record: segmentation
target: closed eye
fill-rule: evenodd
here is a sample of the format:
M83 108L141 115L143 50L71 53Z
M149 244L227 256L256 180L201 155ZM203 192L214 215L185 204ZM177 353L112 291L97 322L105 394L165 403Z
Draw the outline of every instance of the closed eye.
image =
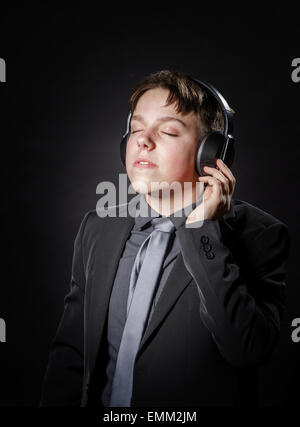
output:
M170 136L177 136L177 134L168 133L166 132L161 132L163 133Z
M161 132L163 133L170 136L174 136L174 137L179 135L170 133L165 132ZM131 131L130 133L132 134L143 131L141 130L134 130L136 131Z

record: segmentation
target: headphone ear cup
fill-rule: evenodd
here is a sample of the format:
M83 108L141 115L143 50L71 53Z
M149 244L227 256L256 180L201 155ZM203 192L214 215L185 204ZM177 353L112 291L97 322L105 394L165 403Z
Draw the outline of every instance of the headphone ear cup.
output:
M235 154L235 149L234 138L232 137L231 136L228 140L227 150L226 151L224 160L223 160L226 165L230 168L233 163L234 158Z
M128 137L130 133L130 125L131 117L131 113L130 111L127 117L126 128L126 130L124 134L123 133L122 139L120 145L120 155L122 163L126 169L126 151L128 139Z
M205 165L206 166L216 168L216 159L221 157L224 146L226 139L223 133L219 131L213 131L204 137L199 144L195 160L195 168L198 175L203 176L207 175L203 169Z
M125 134L122 138L120 146L120 155L123 166L126 167L126 151L128 138L128 134Z

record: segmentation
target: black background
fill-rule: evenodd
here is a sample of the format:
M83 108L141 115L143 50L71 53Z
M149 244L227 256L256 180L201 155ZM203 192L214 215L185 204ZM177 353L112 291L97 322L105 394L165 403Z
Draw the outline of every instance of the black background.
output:
M64 7L48 3L37 7L28 6L2 9L0 18L1 30L0 56L7 62L7 83L0 83L1 115L1 170L2 174L1 223L2 259L0 301L0 317L6 320L7 343L0 343L0 406L36 406L39 402L42 380L47 362L49 348L63 310L63 299L69 288L73 241L86 210L94 209L100 196L96 194L96 185L103 180L118 183L119 173L126 173L119 159L119 144L128 112L128 98L137 82L151 72L163 69L178 69L215 85L228 100L235 111L236 158L232 170L237 180L234 197L247 201L277 217L289 226L292 242L287 281L288 295L287 307L282 324L281 338L271 360L261 371L260 405L292 405L298 400L300 384L300 345L291 341L292 320L300 316L300 301L298 261L300 240L299 165L300 156L299 105L300 84L291 80L292 60L300 56L298 15L291 5L289 9L273 5L266 9L254 3L234 13L216 4L204 8L201 3L174 4L138 3L122 8L116 4L104 7L83 5Z

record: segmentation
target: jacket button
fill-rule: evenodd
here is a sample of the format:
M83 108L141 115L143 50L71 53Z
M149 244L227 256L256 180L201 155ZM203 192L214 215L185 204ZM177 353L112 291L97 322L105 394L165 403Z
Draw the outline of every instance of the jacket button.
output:
M202 237L201 235L201 241L203 244L207 244L209 241L209 240L208 236L203 235Z
M215 256L213 252L206 252L206 257L209 259L213 259Z
M212 248L213 247L209 244L205 244L203 245L203 249L205 252L209 252Z

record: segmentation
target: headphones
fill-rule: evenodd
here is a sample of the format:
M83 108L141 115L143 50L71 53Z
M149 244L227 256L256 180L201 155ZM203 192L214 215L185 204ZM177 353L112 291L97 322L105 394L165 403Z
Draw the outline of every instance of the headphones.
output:
M221 109L224 120L224 131L213 131L205 135L203 139L199 143L195 158L195 168L199 176L203 176L207 175L202 168L205 166L216 167L216 159L221 158L230 169L234 159L235 150L233 132L233 114L227 102L217 89L210 84L193 78L188 76L189 79L194 82L205 92L211 95L217 102ZM122 163L125 167L126 150L130 128L131 112L128 114L126 130L122 138L120 146L120 154Z

